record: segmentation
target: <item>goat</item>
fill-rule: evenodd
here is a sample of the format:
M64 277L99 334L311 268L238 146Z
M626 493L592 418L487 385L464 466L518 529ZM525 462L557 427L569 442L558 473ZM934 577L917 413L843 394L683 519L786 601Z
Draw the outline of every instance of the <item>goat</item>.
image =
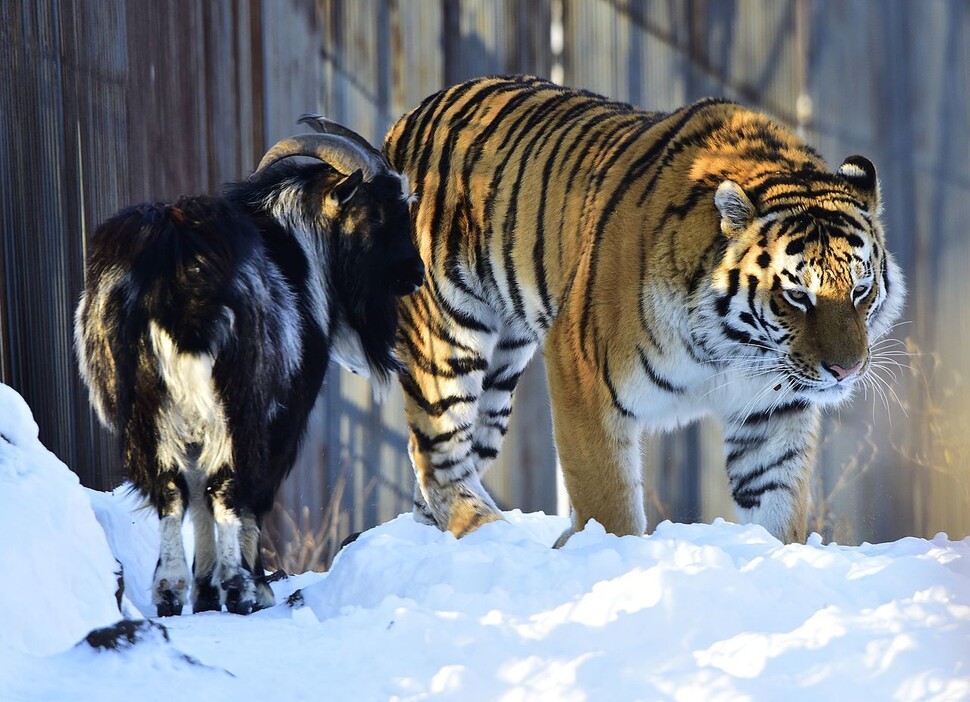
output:
M159 616L180 615L187 599L190 577L181 536L181 522L188 509L196 532L191 591L193 612L222 609L243 614L274 605L273 593L264 579L258 541L262 517L271 509L277 489L293 465L330 358L385 385L398 365L393 353L397 323L397 297L409 294L423 284L424 268L412 239L409 206L413 199L405 177L391 170L379 152L348 130L340 135L299 134L274 145L248 180L227 185L218 197L201 196L126 208L100 225L92 238L84 288L75 316L75 339L80 371L101 422L121 435L123 462L133 485L157 511L160 521L160 553L153 580L152 598ZM309 156L317 162L294 162L293 156Z

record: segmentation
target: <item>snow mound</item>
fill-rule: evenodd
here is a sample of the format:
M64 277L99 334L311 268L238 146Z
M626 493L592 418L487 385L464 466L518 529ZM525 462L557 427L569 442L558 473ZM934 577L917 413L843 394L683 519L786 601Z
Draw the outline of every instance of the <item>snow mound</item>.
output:
M403 517L367 532L342 552L327 579L304 590L304 600L318 618L332 624L344 621L342 645L361 652L376 636L397 662L372 665L376 679L398 679L396 688L372 691L410 698L475 699L681 699L890 699L899 692L904 699L966 699L970 692L970 541L951 543L944 536L857 547L822 545L817 536L806 545L783 545L759 527L716 522L712 525L660 524L650 537L614 537L592 523L559 551L549 547L566 524L561 518L510 513L508 523L490 524L460 541Z
M566 524L563 518L509 512L507 522L488 524L461 541L403 516L364 533L338 556L329 574L308 573L274 584L278 606L246 617L214 612L163 619L166 634L132 623L136 644L127 647L128 629L97 636L123 640L119 650L97 650L85 643L53 656L0 662L0 700L171 700L188 690L205 699L462 700L787 700L970 700L970 539L954 543L943 536L856 547L825 545L816 537L804 545L782 545L759 527L728 524L690 525L663 523L648 537L614 537L593 523L558 551L550 547ZM110 536L125 563L150 563L155 547L136 534ZM128 525L119 495L103 496L106 528L138 532L152 525L139 519ZM285 600L299 586L302 595Z
M6 649L25 654L48 655L71 647L91 630L112 623L120 617L116 599L118 567L77 476L39 442L37 426L26 403L13 389L0 383L0 531L3 535L6 576L0 580L0 651Z
M155 617L156 608L151 599L152 580L159 553L160 537L158 516L127 483L109 493L87 490L95 514L105 533L112 553L122 566L124 574L126 606L125 613L135 617ZM192 538L191 529L183 529L183 541L188 542L190 558L193 552L191 548Z
M215 612L166 618L163 626L145 621L116 621L114 556L125 565L127 613L153 614L148 591L158 547L157 518L124 488L108 494L84 491L73 474L40 444L30 411L17 394L0 384L0 528L4 528L7 578L0 582L0 700L170 700L190 694L200 699L475 700L835 700L970 700L970 538L951 542L945 535L854 547L824 544L814 535L807 544L783 545L758 526L661 523L649 537L615 537L593 522L558 551L551 548L567 520L540 514L506 513L507 521L489 524L460 540L403 516L366 532L339 554L329 574L307 573L272 584L280 605L245 617Z

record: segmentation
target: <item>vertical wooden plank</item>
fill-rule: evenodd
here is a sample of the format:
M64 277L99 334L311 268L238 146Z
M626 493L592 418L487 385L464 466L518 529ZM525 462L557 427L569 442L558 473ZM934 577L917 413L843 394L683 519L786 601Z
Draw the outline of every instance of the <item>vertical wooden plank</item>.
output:
M122 142L109 138L126 130L124 86L128 59L125 43L117 39L124 34L125 8L122 2L103 2L98 6L74 1L64 15L65 25L71 29L62 33L62 53L64 84L65 130L74 132L73 144L68 144L68 164L77 179L77 187L65 193L64 203L68 235L62 246L69 256L68 286L66 312L70 315L82 288L84 277L83 267L87 239L98 223L127 201L126 156ZM89 407L87 392L80 384L73 357L69 353L66 366L75 378L71 388L77 421L71 423L72 435L68 441L73 449L67 462L93 485L107 489L123 480L116 438L102 428ZM72 342L71 330L60 327L60 343L69 349Z
M392 0L298 2L170 0L164 3L131 4L112 0L48 0L0 5L0 165L0 377L23 394L35 412L44 442L77 470L86 484L106 488L119 479L116 440L100 430L78 381L71 346L71 314L82 284L84 247L95 225L125 203L205 190L248 172L267 144L298 129L293 120L306 109L317 109L356 128L378 144L391 121L445 84L483 73L529 72L548 76L550 3L473 0L409 3ZM795 124L797 95L807 89L814 107L804 134L833 165L850 153L870 154L880 170L890 244L907 270L912 291L906 315L915 322L896 333L914 338L925 355L908 360L925 368L892 385L910 414L906 417L891 398L888 412L864 397L828 417L820 462L820 495L839 488L831 507L854 518L852 538L894 538L905 533L968 532L970 447L961 428L970 417L970 393L959 390L970 375L970 318L965 314L970 246L961 234L970 216L970 99L965 70L970 61L970 6L960 0L921 3L818 0L808 4L808 28L801 45L794 30L800 0L672 3L667 0L563 0L565 81L654 109L671 109L704 94L726 94ZM408 509L411 478L399 389L383 406L372 402L368 385L333 367L299 465L280 495L294 511L306 506L318 516L341 474L349 478L344 529L361 528ZM537 362L521 380L510 436L488 483L503 504L548 510L552 450L543 373ZM717 427L707 424L677 438L662 438L645 451L645 468L679 517L730 515ZM699 474L685 473L684 464L702 466Z

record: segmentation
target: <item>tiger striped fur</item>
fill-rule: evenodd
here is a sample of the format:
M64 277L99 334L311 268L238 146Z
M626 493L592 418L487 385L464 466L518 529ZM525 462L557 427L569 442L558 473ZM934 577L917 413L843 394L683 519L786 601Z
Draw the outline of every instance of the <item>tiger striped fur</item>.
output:
M418 245L429 274L425 287L401 301L398 349L416 477L415 517L460 536L502 516L479 479L496 457L507 429L515 385L535 350L543 343L557 450L573 509L573 523L559 543L594 518L615 535L645 532L639 443L645 430L668 431L711 413L722 421L727 472L739 515L789 542L805 538L807 482L818 438L820 407L843 403L872 365L872 343L887 332L901 311L905 292L901 272L884 245L875 168L862 156L851 156L832 174L815 151L773 119L730 102L708 98L668 114L652 113L530 76L474 79L433 95L391 127L383 149L392 166L407 175L420 200L414 215Z

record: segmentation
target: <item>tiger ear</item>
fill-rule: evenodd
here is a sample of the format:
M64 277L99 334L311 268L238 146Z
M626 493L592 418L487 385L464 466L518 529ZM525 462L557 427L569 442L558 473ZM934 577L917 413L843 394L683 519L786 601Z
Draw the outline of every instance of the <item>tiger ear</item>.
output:
M845 159L836 174L853 186L862 197L871 211L877 211L879 207L879 185L875 167L869 159L860 155L852 155Z
M717 208L721 215L721 230L724 235L729 236L740 232L747 228L754 218L755 208L739 184L731 180L724 180L717 188L714 199Z

